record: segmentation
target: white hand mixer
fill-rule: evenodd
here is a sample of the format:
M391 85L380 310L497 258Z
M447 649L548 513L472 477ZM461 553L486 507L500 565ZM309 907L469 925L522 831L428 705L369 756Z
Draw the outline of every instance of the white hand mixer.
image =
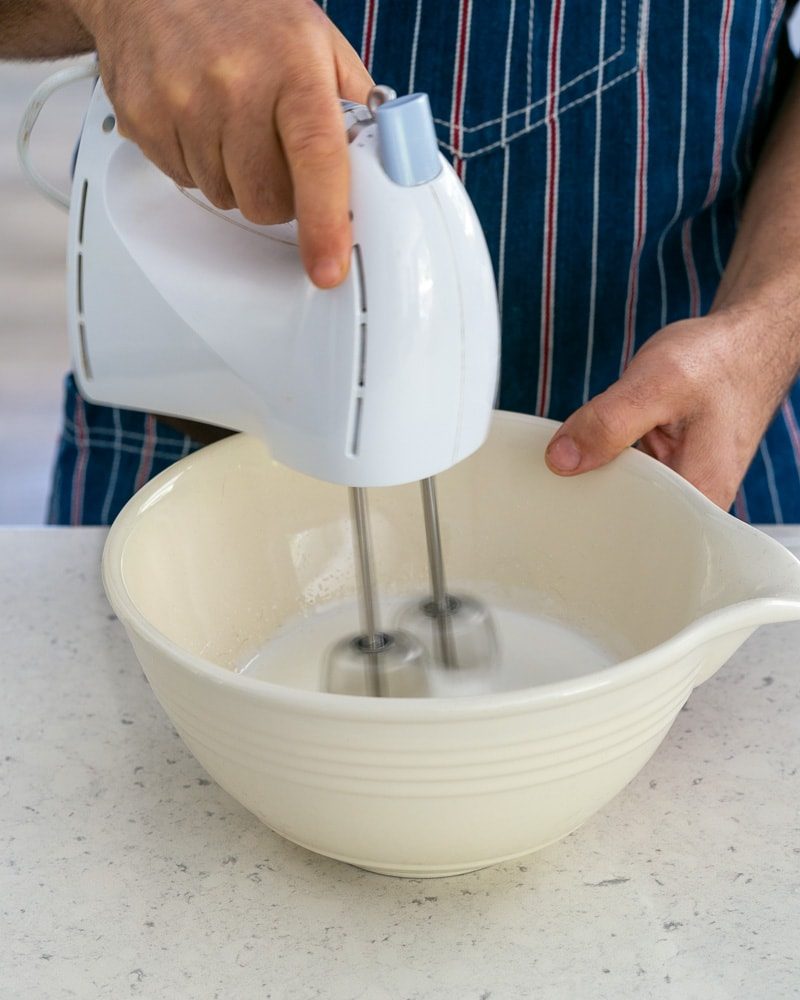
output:
M19 151L26 170L51 198L70 205L68 248L68 318L74 372L83 395L94 402L192 419L261 436L277 460L304 473L350 487L362 618L360 635L342 640L328 655L326 687L337 692L400 695L425 694L425 654L447 667L488 666L495 650L491 617L476 600L446 592L434 477L475 451L486 438L496 388L499 348L498 310L491 263L479 221L459 179L438 151L428 99L423 93L397 98L386 88L374 88L367 106L342 104L350 154L353 245L349 275L337 289L319 290L305 275L298 250L296 223L260 227L234 211L220 211L197 192L180 189L117 132L114 110L99 82L95 88L81 135L70 201L57 194L30 167L26 146L45 97L67 79L96 72L88 67L49 80L33 97L20 130ZM418 481L422 484L432 596L411 606L402 617L410 631L381 629L373 575L366 488ZM435 648L427 651L417 635L431 624Z

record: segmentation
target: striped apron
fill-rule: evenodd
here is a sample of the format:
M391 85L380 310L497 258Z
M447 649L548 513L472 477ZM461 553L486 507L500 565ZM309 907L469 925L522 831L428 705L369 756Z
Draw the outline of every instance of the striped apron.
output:
M756 159L791 66L785 56L785 0L334 0L322 0L323 8L361 54L373 77L402 91L429 93L441 149L450 156L478 211L493 258L502 311L501 408L562 419L617 379L638 347L664 324L708 311L735 236L739 214ZM107 523L137 486L197 444L148 416L90 406L80 399L70 378L50 516L57 523ZM800 521L800 382L776 413L743 483L733 510L742 518L762 522Z

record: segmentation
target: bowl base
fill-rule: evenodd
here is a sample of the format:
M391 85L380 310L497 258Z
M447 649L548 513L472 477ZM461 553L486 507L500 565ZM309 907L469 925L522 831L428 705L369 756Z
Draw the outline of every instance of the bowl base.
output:
M384 865L347 856L329 853L271 826L262 819L271 830L288 841L306 850L332 860L344 863L376 875L412 879L424 879L443 878L464 875L483 870L499 864L510 862L534 853L562 840L583 825L585 819L564 833L541 844L503 856L452 865L431 865L427 866L407 865Z
M427 879L452 877L469 874L490 867L498 862L483 863L476 867L462 867L458 866L451 869L441 870L432 870L427 868L402 870L371 867L365 864L357 864L353 862L349 862L360 869L377 875L410 879Z

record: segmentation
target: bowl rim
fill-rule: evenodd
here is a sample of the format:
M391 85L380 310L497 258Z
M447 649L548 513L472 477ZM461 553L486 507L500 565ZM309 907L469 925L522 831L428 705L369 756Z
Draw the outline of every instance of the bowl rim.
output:
M658 645L592 673L519 690L476 695L429 698L372 698L298 689L237 673L178 645L144 618L126 588L122 571L123 553L137 519L166 492L166 488L199 463L211 461L217 450L236 447L236 442L258 440L239 433L186 456L152 479L127 502L109 529L102 554L102 580L109 602L123 624L201 680L224 686L299 714L346 720L420 722L431 719L457 721L474 718L521 714L577 701L631 685L668 666L676 664L706 643L728 633L752 630L769 621L788 621L800 618L800 595L797 600L757 596L707 613ZM800 584L800 563L781 543L722 510L676 472L642 452L629 447L614 463L626 463L677 488L699 513L731 531L759 537L763 544L781 551L797 564ZM491 424L519 422L557 428L561 423L541 417L495 410ZM702 664L699 657L693 671L697 674Z

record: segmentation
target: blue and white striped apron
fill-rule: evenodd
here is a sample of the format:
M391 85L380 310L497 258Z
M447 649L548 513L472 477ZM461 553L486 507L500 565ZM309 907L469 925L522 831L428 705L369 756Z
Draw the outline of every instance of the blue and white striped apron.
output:
M452 0L323 0L323 8L359 51L375 79L403 91L424 90L430 95L441 147L450 155L475 204L493 257L502 308L503 350L500 403L503 408L562 419L618 378L637 348L664 324L708 311L735 236L740 207L774 108L783 91L786 8L782 0ZM107 523L138 484L196 445L150 417L90 406L79 399L71 382L50 517L57 522ZM776 413L736 500L735 513L759 522L800 521L800 382Z

